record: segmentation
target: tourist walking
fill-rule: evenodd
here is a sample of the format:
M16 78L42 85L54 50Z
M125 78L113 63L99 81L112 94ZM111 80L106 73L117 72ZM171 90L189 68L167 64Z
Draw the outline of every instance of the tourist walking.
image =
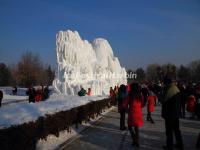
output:
M195 112L196 116L200 119L200 82L196 85L195 90L196 105Z
M3 96L3 91L0 90L0 107L1 107Z
M200 149L200 132L199 132L196 144L196 148L199 149Z
M132 139L132 145L138 147L139 147L139 126L140 128L143 124L142 113L143 100L141 92L141 89L138 83L132 83L130 86L130 90L129 97L126 104L129 110L128 111L128 128L130 132Z
M185 118L185 107L187 98L186 95L186 88L184 83L178 83L178 87L180 91L181 104L180 111L180 116L181 118Z
M183 150L183 144L181 132L179 126L180 105L180 92L176 85L172 81L170 78L165 78L164 83L165 84L164 95L162 102L162 116L165 120L166 136L166 146L163 146L164 149L169 150L173 150L174 145L173 142L173 134L175 134L176 142L175 147L181 149L179 150Z
M186 110L190 113L191 113L190 119L194 119L195 117L196 102L196 99L194 95L190 95L187 99L187 104L186 102L187 106L186 104Z
M141 86L141 90L144 100L144 105L146 105L148 95L149 95L148 89L146 84L144 82Z
M121 85L119 88L118 92L118 96L117 100L118 104L118 111L120 114L120 130L124 130L126 129L125 124L125 120L126 108L126 104L125 106L128 97L127 88L125 85Z
M155 108L156 101L157 97L156 96L153 92L152 90L152 86L150 86L148 87L149 93L148 91L149 95L147 97L147 121L150 121L153 125L155 123L153 119L152 118L151 113L154 112Z

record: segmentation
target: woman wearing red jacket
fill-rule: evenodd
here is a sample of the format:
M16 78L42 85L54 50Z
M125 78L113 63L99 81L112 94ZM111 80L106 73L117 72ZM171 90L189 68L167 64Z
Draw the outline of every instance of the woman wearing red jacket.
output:
M110 87L110 92L109 90L110 96L110 97L114 97L115 95L114 91L112 87Z
M138 83L132 83L130 86L130 90L129 97L127 101L127 105L129 110L128 115L128 126L133 142L133 146L135 146L139 147L139 126L140 128L143 124L142 114L143 98L142 96L140 87Z
M157 98L153 92L151 87L149 87L149 95L147 97L147 121L151 121L149 122L154 123L154 121L151 116L151 113L154 112L155 107L155 103Z
M195 116L196 100L196 99L194 95L190 95L189 97L188 95L187 102L186 110L191 113L191 117L189 118L193 119Z

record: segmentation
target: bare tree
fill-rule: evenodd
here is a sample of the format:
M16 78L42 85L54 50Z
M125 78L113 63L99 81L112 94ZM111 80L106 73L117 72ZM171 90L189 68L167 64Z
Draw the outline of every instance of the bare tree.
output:
M177 69L175 65L170 63L162 65L162 68L161 66L164 76L165 76L169 77L173 79L176 79L177 73Z
M189 65L190 71L191 69L191 78L193 82L199 82L200 80L200 60L195 60L197 61L192 61Z
M17 76L18 84L22 86L27 86L25 87L32 85L36 85L38 79L41 74L42 68L42 63L41 63L39 55L36 55L31 52L27 52L23 54L17 66Z
M181 65L178 69L177 73L178 79L186 82L190 80L191 78L191 73L189 68L184 66L185 65Z
M10 70L4 63L0 63L0 86L4 86L11 85L12 77L11 71Z
M137 79L135 80L140 81L144 81L146 76L145 71L144 72L143 68L138 68L137 70L136 68Z
M147 79L148 81L152 81L159 80L160 77L158 76L160 76L158 70L159 67L160 69L160 65L158 64L151 64L147 66L147 70L146 73Z

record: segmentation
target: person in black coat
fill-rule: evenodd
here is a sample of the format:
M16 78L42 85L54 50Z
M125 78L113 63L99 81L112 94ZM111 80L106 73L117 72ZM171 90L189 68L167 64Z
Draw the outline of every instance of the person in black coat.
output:
M15 85L12 90L12 94L15 95L17 95L17 87Z
M26 93L29 97L29 103L31 103L31 102L35 103L35 98L36 92L34 88L32 87L30 87Z
M195 92L196 104L195 112L196 116L200 119L200 83L198 83L195 88Z
M44 89L43 94L43 100L45 100L49 98L49 92L50 94L49 87L47 85Z
M196 144L196 148L199 149L200 149L200 131L199 133Z
M178 87L180 91L181 104L180 111L180 116L181 118L185 118L185 107L187 98L186 93L186 89L184 83L178 83Z
M0 108L1 106L1 105L3 97L3 93L0 89Z
M162 116L165 120L166 136L166 146L163 146L164 149L169 150L173 150L174 145L173 142L173 134L175 134L176 142L175 147L181 149L179 150L183 150L183 144L182 137L179 125L180 107L181 103L180 98L180 92L177 86L173 83L171 79L167 78L164 81L165 85L164 94L164 96L162 100Z
M142 86L141 90L144 100L144 105L146 105L147 101L147 97L149 96L149 92L147 86L144 84L142 84Z
M125 102L128 97L127 87L124 85L122 85L119 87L117 100L118 104L118 111L120 114L120 130L124 130L126 129L125 124L125 117L126 111Z

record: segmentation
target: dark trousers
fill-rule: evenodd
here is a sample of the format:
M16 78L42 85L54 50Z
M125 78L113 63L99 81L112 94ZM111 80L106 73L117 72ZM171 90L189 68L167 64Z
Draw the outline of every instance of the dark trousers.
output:
M180 113L181 112L180 116L183 118L185 118L185 103L182 103L180 109L181 109Z
M199 133L196 144L196 148L200 149L200 133Z
M120 129L123 129L121 130L125 129L125 110L121 110L120 113Z
M151 112L147 112L147 121L151 121L151 123L155 123L154 122L151 116Z
M2 99L0 99L0 106L1 108Z
M176 141L176 145L181 148L183 148L183 144L181 132L179 128L179 119L165 119L166 136L167 140L166 138L167 148L169 150L173 150L173 132L175 135Z
M129 126L128 128L131 135L133 141L133 145L135 145L139 146L139 128L137 127Z

